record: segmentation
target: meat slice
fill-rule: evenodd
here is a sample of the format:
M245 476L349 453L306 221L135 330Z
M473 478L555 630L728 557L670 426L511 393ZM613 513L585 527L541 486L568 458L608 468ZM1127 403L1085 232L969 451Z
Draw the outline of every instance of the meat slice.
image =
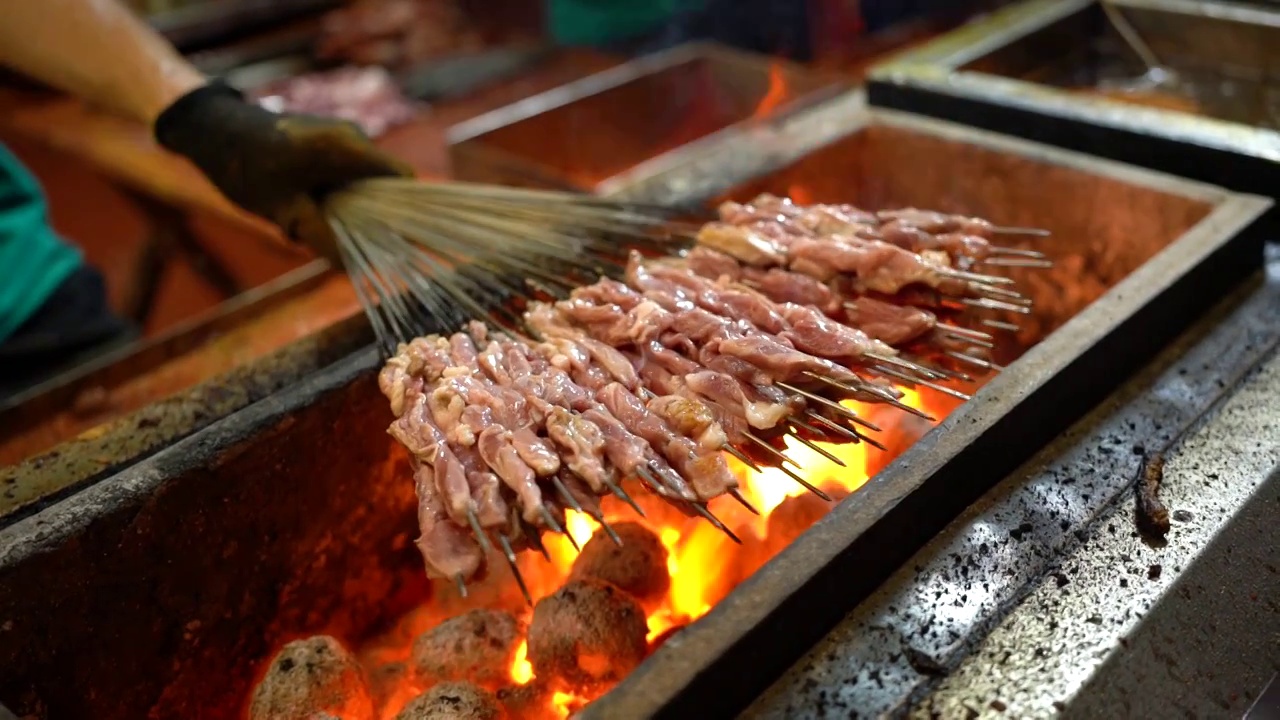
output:
M889 356L896 354L892 348L871 338L864 332L833 320L812 306L785 303L778 306L791 327L782 335L794 344L797 349L819 357L853 361L864 360L872 355Z
M685 268L678 268L669 264L655 263L650 271L654 278L668 281L686 290L699 306L708 311L727 318L746 320L754 327L768 333L777 334L786 328L786 322L770 305L766 299L745 289L722 286Z
M418 115L420 108L403 94L393 77L381 67L342 67L336 69L299 75L272 82L249 90L248 96L263 107L277 113L286 112L340 119L356 124L370 137L376 137Z
M749 389L740 382L724 374L710 371L702 371L687 375L684 379L689 388L700 395L731 410L740 412L750 426L759 429L770 429L776 427L791 413L787 406L765 400L750 394Z
M678 395L662 395L651 398L646 404L648 410L664 420L673 430L685 437L692 439L701 453L707 453L721 450L729 442L725 431L718 421L711 407L703 402Z
M481 457L489 467L516 495L519 500L521 517L527 522L537 525L546 522L541 518L542 502L542 493L537 483L535 471L522 459L513 442L511 432L500 426L496 425L486 428L477 438L477 449Z
M650 411L646 405L622 386L615 383L605 388L598 396L607 409L634 433L648 441L655 451L661 454L680 475L681 484L675 488L688 499L692 499L685 491L690 487L698 500L707 501L723 494L737 485L718 448L708 451L700 449L694 441L671 428L661 416Z
M468 580L476 576L483 566L484 560L483 550L472 536L459 523L451 521L435 489L434 473L428 465L418 465L413 473L418 500L418 520L421 533L415 543L423 557L428 576L435 578Z
M697 236L697 242L701 245L725 253L748 265L762 267L784 265L787 259L785 248L779 246L775 240L749 228L723 223L708 223L701 228Z
M602 432L597 426L561 407L553 407L547 415L546 428L549 436L563 452L565 466L577 477L583 479L596 494L604 494L610 484L616 482L616 475L606 463L604 456L605 440Z
M869 336L890 345L899 346L921 337L932 330L936 325L936 317L928 311L908 306L902 306L863 296L845 304L845 316L849 324L860 329Z
M405 413L391 425L388 432L405 446L415 458L432 469L437 490L445 505L451 518L460 523L466 522L467 512L472 509L470 488L466 478L466 470L449 445L444 432L432 419L426 396L415 392Z
M510 513L510 509L502 493L502 484L500 480L494 473L485 471L472 471L467 473L467 478L473 500L477 509L477 519L482 527L491 528L500 528L505 526Z
M734 257L705 246L696 246L690 250L685 260L689 268L701 276L716 280L727 278L732 281L741 280L743 267Z
M876 215L883 222L898 222L915 227L933 234L960 233L989 238L995 227L988 221L973 217L922 210L914 208L900 208L902 209L880 211Z

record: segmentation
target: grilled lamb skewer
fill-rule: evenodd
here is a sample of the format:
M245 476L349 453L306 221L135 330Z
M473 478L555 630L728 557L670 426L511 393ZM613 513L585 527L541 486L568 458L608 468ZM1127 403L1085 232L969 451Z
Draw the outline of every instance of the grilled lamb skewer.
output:
M908 287L918 285L930 288L950 297L979 299L994 298L1010 301L1021 301L1021 296L1000 286L1009 284L1005 278L977 274L952 268L946 252L930 250L916 253L879 239L871 239L850 235L815 236L783 231L767 239L753 228L720 223L708 223L697 235L698 244L723 252L757 267L786 267L823 281L839 277L846 278L857 292L895 294Z
M891 380L951 391L930 381L947 376L904 355L963 355L965 363L986 362L967 355L968 346L990 344L986 333L943 324L928 309L963 306L1024 310L1022 297L1002 286L1009 281L960 270L999 253L988 240L1000 230L972 219L913 211L871 214L850 206L800 206L763 196L750 206L724 206L721 222L706 225L687 260L642 264L635 253L610 265L626 282L606 279L582 288L531 267L529 275L561 300L553 304L531 303L508 331L490 337L484 325L473 323L466 336L419 338L403 345L378 377L396 419L390 431L413 454L423 535L418 542L430 575L462 582L483 569L485 551L494 543L515 571L514 550L539 546L541 528L562 532L564 508L583 510L603 521L597 498L608 492L630 502L618 479L635 478L685 512L702 515L734 537L704 506L722 493L740 497L720 450L727 450L750 465L770 461L819 494L788 467L781 440L793 437L834 461L815 441L869 441L857 428L873 426L839 403L848 398L903 406ZM511 283L468 276L468 282ZM531 330L534 342L518 336Z
M1025 228L1003 228L979 218L908 208L870 213L849 205L795 205L788 199L762 194L746 205L726 201L720 208L721 219L732 224L748 226L774 222L813 235L853 235L869 239L881 239L913 252L944 250L958 267L991 261L1000 255L1040 261L1027 266L1044 266L1044 254L1033 251L995 246L990 243L996 235L1044 235L1042 231Z
M775 302L813 307L887 345L926 356L950 350L961 351L973 347L990 348L993 339L989 334L943 323L932 313L922 308L897 304L870 296L848 297L838 283L827 284L809 276L779 268L763 270L742 264L732 257L708 248L693 248L686 259L688 269L726 289L740 283Z

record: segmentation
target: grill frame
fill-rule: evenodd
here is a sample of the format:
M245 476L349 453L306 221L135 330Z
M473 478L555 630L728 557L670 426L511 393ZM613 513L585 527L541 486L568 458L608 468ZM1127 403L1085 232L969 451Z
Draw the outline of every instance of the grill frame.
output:
M351 608L365 596L334 593L363 556L386 572L409 572L418 561L404 544L414 514L403 483L382 491L349 478L349 469L395 462L394 450L352 443L352 454L317 461L307 483L272 482L293 449L314 446L312 431L372 439L381 429L354 416L378 403L371 383L381 360L370 347L275 395L221 420L133 467L0 532L0 623L16 622L0 635L0 665L17 669L0 680L0 701L23 713L42 701L55 716L92 706L66 688L118 691L120 718L175 708L182 690L164 682L195 663L227 672L212 685L237 689L252 680L247 663L265 660L284 639L329 629L340 606L347 632L366 633L422 597L410 574L392 583L367 570L379 602ZM586 718L682 717L693 711L720 717L741 709L953 517L1103 397L1215 300L1261 264L1260 219L1270 201L927 119L864 110L853 95L844 102L771 126L749 147L705 156L629 192L640 197L713 197L746 180L779 169L815 148L873 122L908 127L1026 155L1208 202L1216 208L1206 218L1009 368L848 501L842 503L699 621L671 640L612 692L583 711ZM212 718L235 716L226 697L204 707ZM348 532L363 516L372 531ZM360 497L348 507L327 497Z
M999 64L999 53L1016 54L1023 43L1040 42L1079 44L1082 34L1103 21L1097 0L1026 0L876 65L868 74L867 93L872 105L940 118L1206 182L1243 192L1275 197L1280 193L1280 131L1167 109L1137 106L1108 99L1081 95L1040 83L985 71L982 63ZM1117 8L1187 19L1183 34L1172 42L1194 45L1191 28L1199 15L1266 31L1280 39L1280 11L1262 7L1197 0L1110 0Z

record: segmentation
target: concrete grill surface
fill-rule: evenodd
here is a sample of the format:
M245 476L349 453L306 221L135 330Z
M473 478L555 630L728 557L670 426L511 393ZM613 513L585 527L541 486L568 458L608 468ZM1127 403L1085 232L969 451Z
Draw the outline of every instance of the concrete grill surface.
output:
M1239 292L1071 431L996 487L922 551L742 715L754 719L901 716L928 718L1021 717L1241 717L1280 667L1280 552L1274 540L1280 517L1280 359L1274 350L1280 331L1280 254L1270 248L1267 278ZM1158 450L1183 433L1169 453L1161 495L1174 517L1165 544L1150 544L1136 534L1132 486L1143 450Z

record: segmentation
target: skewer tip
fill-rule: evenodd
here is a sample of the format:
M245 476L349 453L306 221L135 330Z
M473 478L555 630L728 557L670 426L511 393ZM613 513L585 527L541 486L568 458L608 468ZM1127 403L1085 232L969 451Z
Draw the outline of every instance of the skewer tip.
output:
M728 490L728 494L750 512L757 516L761 515L760 511L753 506L742 494L739 488L732 488Z
M697 513L703 517L735 543L741 545L742 543L741 539L726 526L722 521L709 511L704 504L695 502L689 504L694 508Z
M522 594L527 603L531 608L534 604L531 595L516 562L516 558L509 540L505 534L499 533L498 537L504 555Z

